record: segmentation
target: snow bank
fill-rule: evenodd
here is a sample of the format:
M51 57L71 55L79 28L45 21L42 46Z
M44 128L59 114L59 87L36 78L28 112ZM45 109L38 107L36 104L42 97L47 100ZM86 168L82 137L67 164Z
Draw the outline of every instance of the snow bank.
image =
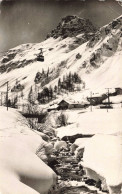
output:
M75 139L77 140L73 143L79 147L82 146L80 147L85 147L85 146L87 142L90 138L77 138L79 139Z
M73 143L75 144L72 144L73 147L73 145L77 146L77 149L73 151L75 151L75 156L78 160L78 158L82 158L84 151L84 149L86 145L90 139L91 138L80 138L76 139L77 140Z
M76 155L77 155L79 151L79 148L82 149L85 147L85 143L90 139L88 138L80 138L76 139L74 143L71 145L70 150L73 154L75 151Z
M72 136L76 134L90 135L99 134L121 134L122 132L122 120L121 122L122 114L122 109L112 109L107 112L105 109L93 109L93 111L91 113L89 108L86 112L86 109L85 112L81 110L77 111L67 111L66 113L68 117L68 122L71 123L71 124L64 127L59 127L61 128L56 129L57 136L58 136L61 138L65 136Z
M34 133L34 131L30 130L26 121L18 112L12 109L7 110L0 106L0 181L0 192L3 194L28 194L26 193L33 194L46 194L50 190L52 186L55 182L56 176L54 172L35 154L39 146L44 145L48 147L47 143L44 141L42 139L38 134Z
M95 135L95 136L91 138L85 147L85 151L84 153L82 165L86 168L87 174L88 175L95 179L100 179L105 178L106 182L109 187L110 192L114 194L117 193L117 194L121 193L120 191L122 184L122 141L122 137L109 135Z

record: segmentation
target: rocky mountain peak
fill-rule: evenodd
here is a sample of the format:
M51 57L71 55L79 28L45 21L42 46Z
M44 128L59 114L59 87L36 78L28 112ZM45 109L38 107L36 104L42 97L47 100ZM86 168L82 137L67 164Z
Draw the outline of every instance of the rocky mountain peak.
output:
M53 31L52 29L52 32L47 35L47 38L52 37L56 39L56 38L61 37L64 39L64 38L76 36L79 34L83 34L88 35L88 34L96 32L96 29L90 21L90 20L77 17L79 16L74 16L70 15L65 17L64 17L58 25Z

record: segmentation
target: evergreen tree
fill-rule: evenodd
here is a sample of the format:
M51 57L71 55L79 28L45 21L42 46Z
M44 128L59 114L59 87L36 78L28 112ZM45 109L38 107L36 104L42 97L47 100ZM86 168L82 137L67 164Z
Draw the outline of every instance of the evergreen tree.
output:
M66 84L67 82L66 86L68 91L69 90L70 92L71 88L71 72L67 77Z
M68 77L71 83L72 79L72 75L71 72L69 72L69 76Z
M59 77L58 84L58 91L60 91L61 87L61 79Z
M42 71L43 76L45 73L43 68Z
M19 83L18 79L16 79L16 88Z
M47 72L47 78L49 75L49 66Z
M11 100L9 98L7 103L9 108L10 106L11 108L12 103L11 105Z
M63 76L63 82L67 81L66 80L66 78L64 74Z
M11 105L12 105L13 108L15 108L18 101L18 97L16 96L15 96Z
M58 89L58 88L55 84L54 91L56 94Z
M43 75L39 72L37 72L35 77L34 82L38 84L41 80L42 76Z
M21 94L21 95L22 100L24 96L23 91L22 89Z
M51 100L53 97L53 90L51 86L49 88L49 96Z
M81 83L81 79L77 73L74 73L73 77L74 81L74 83Z
M45 98L44 100L43 90L41 93L38 93L38 98L37 98L39 102L44 103Z
M31 86L28 96L28 101L31 103L33 103L33 91L32 86Z
M49 101L49 89L46 87L44 87L43 91L45 99L47 97Z

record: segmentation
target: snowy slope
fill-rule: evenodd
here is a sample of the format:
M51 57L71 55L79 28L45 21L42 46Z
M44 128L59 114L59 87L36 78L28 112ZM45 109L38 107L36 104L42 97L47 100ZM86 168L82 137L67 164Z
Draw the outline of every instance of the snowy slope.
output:
M99 30L96 33L92 34L92 38L88 41L84 42L80 41L83 39L83 33L76 36L63 39L59 37L55 39L51 37L43 42L36 44L24 44L9 50L1 60L0 71L0 86L9 80L9 87L11 88L15 85L16 79L25 87L24 92L25 97L32 86L36 85L34 81L37 71L41 72L42 70L46 71L50 69L51 80L48 85L54 86L57 82L59 77L63 77L65 75L69 72L78 72L82 79L85 83L85 88L92 89L94 90L109 87L113 88L122 86L122 79L121 74L122 70L121 63L122 65L121 36L121 21L122 17L121 16ZM44 62L37 61L37 56L40 52L40 48L44 48L43 49L45 60ZM78 53L81 55L81 59L77 59L76 56ZM5 85L0 90L6 90ZM40 86L40 84L37 85Z
M39 193L43 194L47 193L55 182L56 177L54 172L40 159L42 154L42 159L45 152L45 147L48 147L48 144L37 134L28 127L27 122L18 112L10 108L8 112L4 107L0 107L0 181L0 193L4 194L8 193L12 194L39 194ZM39 146L43 148L40 152L40 157L39 159L35 153Z

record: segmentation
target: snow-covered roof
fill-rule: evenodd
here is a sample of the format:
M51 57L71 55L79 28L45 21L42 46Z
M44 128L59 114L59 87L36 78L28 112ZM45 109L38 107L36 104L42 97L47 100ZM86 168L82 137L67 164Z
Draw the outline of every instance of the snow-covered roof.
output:
M54 109L58 108L58 105L56 104L52 105L50 105L48 109Z
M58 104L62 102L63 101L67 102L69 104L75 104L73 105L78 104L85 104L90 102L84 101L76 101L72 99L67 99L69 98L65 99L62 99Z

